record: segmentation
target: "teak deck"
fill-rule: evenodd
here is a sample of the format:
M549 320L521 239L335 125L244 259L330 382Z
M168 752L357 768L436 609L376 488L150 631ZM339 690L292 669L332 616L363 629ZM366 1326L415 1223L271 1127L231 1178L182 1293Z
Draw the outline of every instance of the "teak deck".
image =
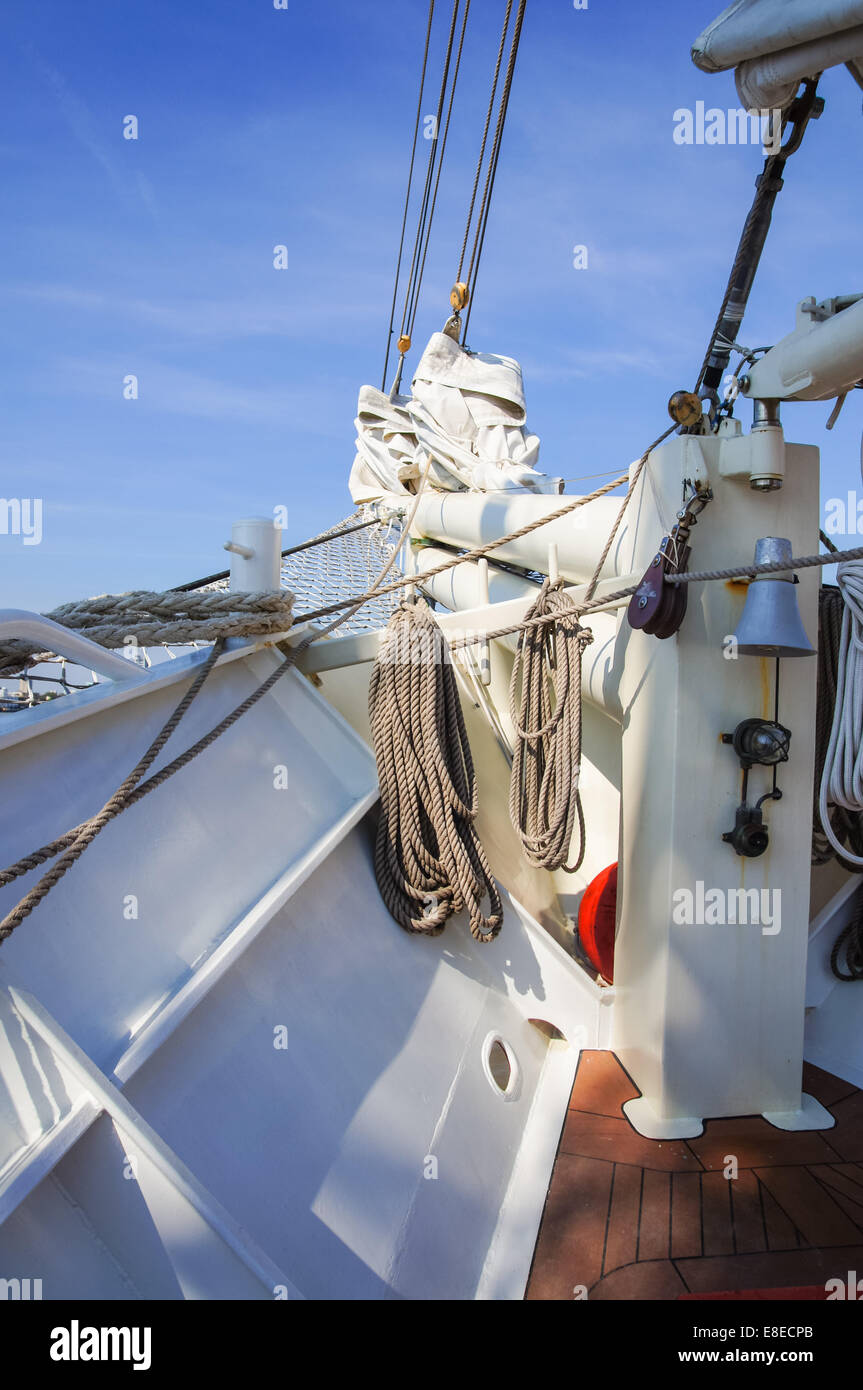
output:
M815 1286L858 1269L863 1277L863 1090L806 1064L802 1083L837 1119L833 1129L807 1132L781 1132L759 1116L706 1121L702 1136L688 1141L651 1141L637 1134L622 1112L622 1103L640 1094L612 1052L585 1052L581 1056L549 1189L526 1294L530 1300L573 1300L584 1286L589 1299L675 1299L684 1294ZM724 1175L727 1154L737 1156L738 1176L731 1180Z

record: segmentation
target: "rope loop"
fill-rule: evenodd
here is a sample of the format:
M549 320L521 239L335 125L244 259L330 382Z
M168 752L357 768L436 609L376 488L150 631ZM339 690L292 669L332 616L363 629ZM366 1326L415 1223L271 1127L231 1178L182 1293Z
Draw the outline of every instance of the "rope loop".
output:
M583 651L594 638L591 630L580 625L578 610L559 582L551 584L547 579L525 619L526 626L520 633L510 687L510 712L516 735L510 786L510 817L528 861L536 867L577 872L585 853L585 825L578 786L581 760L581 671ZM576 818L579 826L579 851L574 864L566 865ZM554 624L539 626L532 620L554 616Z
M478 806L475 773L449 649L444 634L425 603L403 604L393 614L373 667L369 691L369 714L380 785L381 805L375 851L375 873L382 898L394 920L407 932L438 936L449 917L467 909L472 937L486 943L499 933L503 916L501 898L475 827Z

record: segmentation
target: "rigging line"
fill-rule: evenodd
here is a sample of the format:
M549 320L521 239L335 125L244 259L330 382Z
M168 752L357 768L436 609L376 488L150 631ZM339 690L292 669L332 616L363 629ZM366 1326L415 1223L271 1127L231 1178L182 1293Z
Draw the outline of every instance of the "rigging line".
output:
M435 0L430 0L416 116L402 224L393 294L385 360L381 390L386 391L386 380L400 276L408 211L410 198L419 126L420 121Z
M490 162L489 175L483 197L483 205L480 211L481 229L478 221L478 241L475 245L467 278L471 288L461 344L465 344L470 321L479 269L502 141L502 135L505 122L526 4L526 0L520 0L516 18L508 63L502 92L498 119Z
M401 325L401 334L405 332L415 298L415 281L418 269L419 252L426 225L432 181L438 153L438 139L451 61L456 24L461 0L453 0L453 8L435 120L435 137L431 142L423 198L421 204L416 236Z
M459 42L451 87L446 121L438 157L435 184L428 220L422 259L420 266L415 299L407 331L412 337L416 315L419 290L422 283L442 170L455 94L461 62L464 41L471 0L466 0Z
M507 96L507 81L511 79L512 67L514 62L513 47L518 26L518 15L523 14L524 0L520 0L513 37L510 41L510 50L507 61L507 66L501 91L485 182L478 212L473 247L467 271L467 283L471 285L481 231L493 181L493 172L496 151L499 146Z
M323 608L298 615L294 618L294 626L305 623L347 607L351 602L361 603L410 585L426 582L431 578L465 562L481 558L503 544L516 540L598 498L604 496L629 480L630 474L626 473L586 495L573 497L561 508L532 520L515 531L495 538L474 549L455 555L450 559L432 568L421 571L419 575L406 575L394 583L371 590L357 599L340 600ZM673 424L660 438L659 443L678 427ZM657 446L653 443L651 450Z
M314 547L340 539L345 536L378 524L378 518L374 518L341 529L333 528L298 545L282 550L279 555L283 558ZM231 570L227 569L189 582L174 586L171 592L188 592L229 578ZM337 526L343 526L342 522Z
M487 137L490 126L494 103L512 7L513 0L507 0L506 12L498 52L480 149L469 207L463 242L456 275L456 283L461 280L462 270L467 248L477 192L484 160Z
M296 662L306 649L338 628L362 606L361 598L348 612L339 616L322 629L306 633L294 647L290 648L281 664L243 701L197 742L146 780L141 779L174 730L220 656L225 643L218 639L192 684L140 762L97 816L80 824L50 844L42 847L0 873L0 885L5 885L65 850L64 858L52 868L0 923L0 945L51 889L107 822L162 784L206 749L263 697ZM405 543L429 475L431 461L429 457L412 503L401 538L375 580L375 591L379 588Z

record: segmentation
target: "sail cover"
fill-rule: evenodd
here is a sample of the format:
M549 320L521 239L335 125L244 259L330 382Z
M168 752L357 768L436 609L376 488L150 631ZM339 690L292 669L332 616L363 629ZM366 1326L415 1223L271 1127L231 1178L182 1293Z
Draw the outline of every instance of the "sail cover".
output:
M800 81L842 62L863 85L863 0L736 0L713 21L693 44L692 59L703 71L716 72L734 68L738 93L747 110L785 108L793 99Z
M527 430L522 374L519 364L511 358L485 353L469 352L444 333L433 334L417 366L410 395L390 395L366 385L359 390L356 454L348 486L356 504L386 495L411 493L430 459L428 485L447 491L526 489L535 492L560 492L561 480L538 473L539 438Z

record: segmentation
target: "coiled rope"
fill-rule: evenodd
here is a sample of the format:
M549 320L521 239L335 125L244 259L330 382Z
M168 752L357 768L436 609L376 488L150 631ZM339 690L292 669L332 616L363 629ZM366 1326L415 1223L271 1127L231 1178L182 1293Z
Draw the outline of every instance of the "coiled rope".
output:
M547 579L526 617L528 621L541 615L555 618L552 628L533 626L524 630L518 644L510 689L510 712L516 734L510 785L509 813L529 863L538 867L575 872L582 865L585 849L585 824L578 784L581 755L581 670L583 649L594 639L591 630L580 626L573 601L561 591L562 580L552 585ZM579 828L579 850L574 864L566 865L577 815Z
M835 801L834 788L838 785L841 795L845 789L837 767L844 747L847 757L842 759L846 772L850 766L852 783L859 750L854 751L853 705L859 697L860 651L855 645L855 624L859 627L859 609L854 613L855 589L859 592L860 575L855 585L853 571L860 568L851 562L847 568L853 572L849 586L847 573L845 587L822 586L819 596L818 679L816 722L815 783L812 846L812 864L825 864L834 854L843 868L852 873L863 874L863 807ZM841 982L863 980L863 883L856 892L850 920L836 938L830 958L831 971ZM836 549L822 532L822 539L836 557ZM859 740L861 730L858 722L855 737ZM839 965L844 952L845 969Z
M444 635L425 603L404 605L392 616L373 667L369 692L369 714L380 785L381 807L375 850L375 874L384 903L397 923L408 932L438 936L449 917L467 908L471 934L479 942L489 942L499 933L503 916L501 898L476 831L477 795L474 768L452 664Z
M850 850L842 844L831 825L827 808L829 803L850 812L859 813L863 808L863 563L846 562L837 567L837 582L843 601L843 613L837 666L836 689L832 724L820 782L819 799L819 817L824 834L835 852L850 864L863 868L863 854Z
M837 685L843 618L845 607L840 588L825 585L819 591L817 695L813 811L812 862L816 866L826 863L835 856L848 872L861 873L863 868L846 857L848 846L853 856L863 856L863 814L827 803L827 810L834 839L833 844L824 831L821 818L820 801L821 785L836 707ZM840 851L835 850L835 839L843 846Z
M581 759L582 699L581 671L584 648L594 639L591 629L580 626L580 617L594 606L593 593L639 479L658 440L646 450L631 473L628 488L578 607L561 589L561 582L546 581L522 624L510 686L510 710L516 736L510 783L509 815L528 861L537 867L574 873L582 866L586 847L585 825L579 786ZM575 817L579 827L579 848L574 864L567 865Z

